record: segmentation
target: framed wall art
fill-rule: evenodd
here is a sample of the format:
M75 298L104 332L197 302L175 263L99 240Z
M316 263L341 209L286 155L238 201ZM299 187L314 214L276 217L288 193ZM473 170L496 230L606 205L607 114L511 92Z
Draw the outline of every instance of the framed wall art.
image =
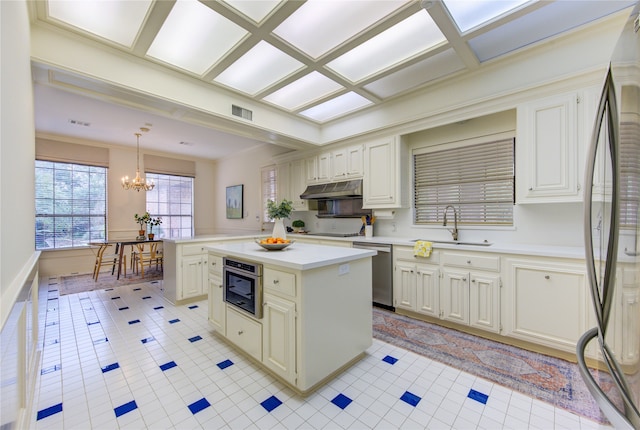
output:
M226 219L243 219L243 185L235 185L226 187Z

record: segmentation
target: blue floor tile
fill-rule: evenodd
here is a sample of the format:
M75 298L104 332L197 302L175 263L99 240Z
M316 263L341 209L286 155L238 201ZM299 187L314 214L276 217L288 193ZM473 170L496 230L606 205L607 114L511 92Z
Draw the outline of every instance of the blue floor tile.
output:
M198 308L198 305L194 305L187 307L190 309L194 309Z
M102 372L105 373L116 369L120 367L118 363L116 362L103 367L102 368Z
M103 343L108 342L108 338L101 338L93 341L94 346L95 345Z
M411 405L415 407L420 402L421 398L421 397L407 391L402 395L401 400L402 400Z
M133 291L139 291L142 289L140 288L134 288Z
M469 392L467 397L477 401L483 404L486 404L488 399L488 395L484 394L473 389L472 388Z
M172 368L177 366L177 364L173 361L171 361L169 362L159 366L162 371L165 371Z
M193 403L188 406L193 415L212 405L204 398L201 399Z
M135 401L131 401L127 403L117 407L114 410L116 417L119 417L123 415L136 409L137 409L137 405Z
M61 369L61 364L56 364L56 365L41 369L41 375L43 375L57 371Z
M131 325L134 324L142 322L138 319L136 319L134 320L130 321L127 323Z
M114 296L116 297L112 297L111 300L121 299L120 298L120 296Z
M93 325L98 324L101 322L99 321L93 321L91 322L87 322L87 325Z
M399 360L391 356L387 355L381 360L392 365L396 363Z
M157 310L162 309L165 307L163 306L157 306L159 307L155 307L152 309Z
M129 307L127 306L123 307L122 307L117 310L121 310L120 311L129 309Z
M277 397L273 396L272 396L260 403L268 412L272 411L276 408L282 404L282 403Z
M144 345L145 344L149 342L153 341L156 339L152 336L147 338L141 339L141 341Z
M337 406L342 409L345 409L352 401L353 400L341 393L340 394L335 397L335 398L330 401Z
M224 369L234 364L231 360L227 359L219 363L217 363L217 365L220 369Z
M188 339L192 343L197 341L202 340L202 337L198 335Z
M174 323L180 322L180 319L175 319L167 321L171 324L176 324Z
M45 409L38 411L37 416L37 420L40 420L60 412L63 410L62 403L60 403Z
M153 297L149 296L142 297L143 300L147 299L151 299Z

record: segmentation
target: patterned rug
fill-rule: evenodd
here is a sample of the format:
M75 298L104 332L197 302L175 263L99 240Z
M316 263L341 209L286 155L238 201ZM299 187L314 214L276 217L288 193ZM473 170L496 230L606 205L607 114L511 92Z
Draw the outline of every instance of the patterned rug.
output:
M115 275L105 272L100 274L97 282L92 279L92 274L75 274L67 276L60 276L59 295L64 295L116 287L135 284L152 281L163 280L163 275L162 270L153 267L145 270L145 275L143 279L140 274L128 273L126 277L122 276L117 280Z
M601 423L608 423L583 381L576 364L560 359L528 351L515 347L421 321L378 308L373 308L373 333L375 338L414 352L471 374L480 377L591 419ZM601 381L609 375L597 371L598 377Z

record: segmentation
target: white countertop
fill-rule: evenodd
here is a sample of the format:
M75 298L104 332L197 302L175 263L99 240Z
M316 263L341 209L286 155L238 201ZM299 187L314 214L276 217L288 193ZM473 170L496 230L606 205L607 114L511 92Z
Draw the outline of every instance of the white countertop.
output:
M280 251L267 251L253 241L206 246L205 249L229 256L251 260L297 270L306 270L344 263L376 255L376 251L343 247L337 247L325 246L302 243L294 243L290 246Z

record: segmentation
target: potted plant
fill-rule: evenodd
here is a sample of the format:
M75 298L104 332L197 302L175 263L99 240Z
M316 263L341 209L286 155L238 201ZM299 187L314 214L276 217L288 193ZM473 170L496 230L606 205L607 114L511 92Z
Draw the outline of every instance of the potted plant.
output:
M148 238L149 240L153 240L154 238L153 228L154 226L158 226L162 224L162 219L159 217L150 217L149 221L147 223L149 227Z
M300 220L294 220L292 223L292 227L293 227L295 232L298 233L305 227L305 225L304 221Z
M286 237L286 232L283 221L284 218L289 218L292 210L293 209L292 204L294 202L283 199L279 205L273 200L268 200L267 205L268 217L274 220L274 227L272 237L277 238L279 237L285 239Z
M151 218L149 212L145 212L142 216L136 213L134 216L135 221L139 224L139 237L144 237L145 233L145 230L144 225L148 223Z

